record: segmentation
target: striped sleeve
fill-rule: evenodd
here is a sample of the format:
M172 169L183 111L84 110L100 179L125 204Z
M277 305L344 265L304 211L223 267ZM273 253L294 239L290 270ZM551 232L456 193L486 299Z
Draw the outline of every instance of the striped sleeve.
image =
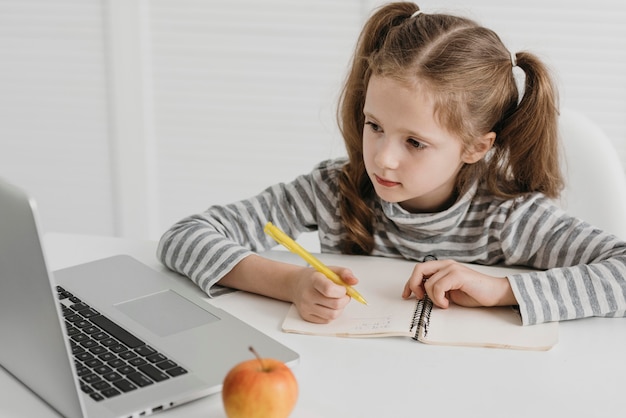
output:
M317 229L320 177L332 172L333 167L322 163L309 174L298 177L291 183L274 185L253 198L222 206L212 206L205 212L187 217L175 224L161 236L157 250L157 256L162 263L170 269L188 277L210 296L215 296L214 285L238 263L252 253L272 248L277 244L263 232L263 226L270 221L293 237ZM329 202L329 206L335 203Z
M512 275L508 278L520 307L523 323L532 324L573 319L593 316L608 317L626 317L626 244L613 235L603 232L584 222L568 215L542 197L538 196L524 202L513 210L502 231L501 242L508 264L523 265L540 269L536 272Z
M263 232L263 228L267 222L271 222L291 236L297 238L301 233L317 230L320 222L325 224L329 221L320 221L320 216L325 217L336 208L337 183L336 179L339 167L345 163L343 159L323 161L307 175L300 176L290 183L281 183L268 188L255 197L227 205L210 207L205 212L187 217L176 223L163 234L157 248L157 257L168 268L190 278L194 282L210 296L219 294L214 285L244 258L255 252L266 250L276 246L276 242Z

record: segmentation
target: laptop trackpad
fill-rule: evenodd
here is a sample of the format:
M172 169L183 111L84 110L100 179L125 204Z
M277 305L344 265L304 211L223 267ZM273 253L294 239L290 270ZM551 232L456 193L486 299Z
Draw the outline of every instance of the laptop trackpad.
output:
M220 320L218 317L206 311L188 300L172 290L167 290L146 296L113 305L134 320L147 328L159 336L164 337L186 330Z

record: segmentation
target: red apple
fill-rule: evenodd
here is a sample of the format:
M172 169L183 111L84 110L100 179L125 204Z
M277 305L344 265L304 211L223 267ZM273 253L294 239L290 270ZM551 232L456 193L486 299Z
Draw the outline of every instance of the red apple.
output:
M236 364L228 373L223 382L222 397L226 415L230 418L259 418L263 417L282 418L287 418L295 406L298 395L298 384L290 368L280 361L275 359L267 358L262 359L254 349L250 347L256 358Z

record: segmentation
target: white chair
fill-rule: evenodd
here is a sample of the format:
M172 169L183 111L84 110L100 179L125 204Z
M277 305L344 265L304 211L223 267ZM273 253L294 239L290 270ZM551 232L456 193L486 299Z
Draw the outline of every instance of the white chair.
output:
M566 182L565 189L561 198L561 206L570 214L580 218L605 231L626 240L626 175L613 145L601 129L588 118L579 112L569 109L562 109L559 124L559 130L562 142L562 167Z

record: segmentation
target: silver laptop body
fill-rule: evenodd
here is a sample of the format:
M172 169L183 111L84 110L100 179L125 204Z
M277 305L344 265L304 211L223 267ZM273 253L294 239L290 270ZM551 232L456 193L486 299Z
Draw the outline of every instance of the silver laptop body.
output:
M63 416L76 417L144 416L220 391L223 379L228 370L237 363L252 358L248 348L251 344L265 357L277 358L290 365L298 363L298 354L264 334L198 297L199 290L173 278L155 271L130 257L122 255L91 262L51 273L48 269L38 229L35 202L22 190L0 179L0 333L2 340L0 351L0 364ZM115 324L121 326L180 367L185 373L168 376L163 380L97 401L82 389L76 372L85 373L85 364L75 361L71 352L82 343L70 342L64 331L72 302L65 301L64 309L57 298L58 286ZM120 338L120 350L133 350L122 343Z

